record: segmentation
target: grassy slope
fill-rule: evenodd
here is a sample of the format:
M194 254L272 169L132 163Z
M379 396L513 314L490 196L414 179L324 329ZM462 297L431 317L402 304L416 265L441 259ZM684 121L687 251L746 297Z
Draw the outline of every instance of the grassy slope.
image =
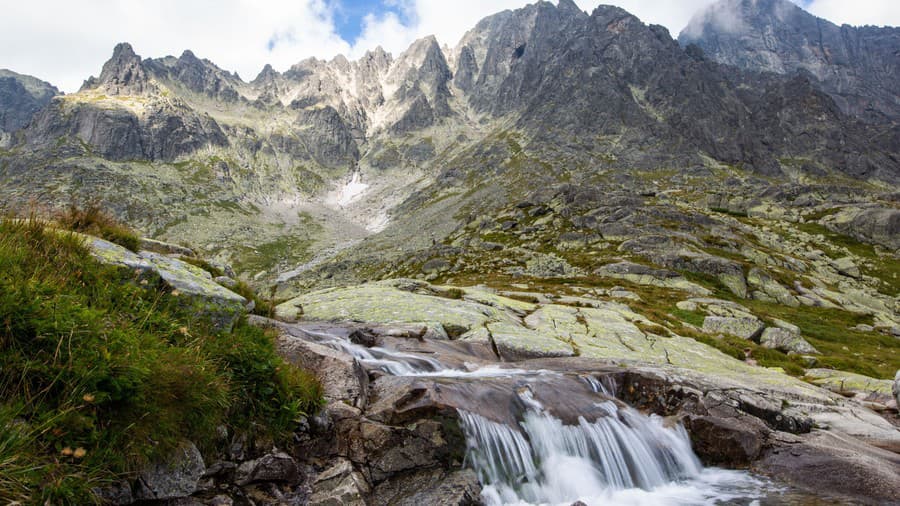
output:
M284 363L275 353L272 336L240 322L231 333L212 334L201 324L191 324L177 297L156 278L135 278L135 274L98 264L75 237L47 231L37 222L0 221L0 503L19 501L26 503L81 504L95 502L89 489L130 473L186 438L209 450L215 450L215 427L223 423L240 432L254 426L276 437L285 433L302 413L316 409L322 396L316 379Z

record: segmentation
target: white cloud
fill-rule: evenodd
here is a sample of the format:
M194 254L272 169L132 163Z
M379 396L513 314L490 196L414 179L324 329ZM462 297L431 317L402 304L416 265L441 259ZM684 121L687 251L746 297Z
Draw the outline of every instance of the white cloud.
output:
M129 41L143 57L175 56L190 48L198 57L210 59L222 68L238 71L244 79L251 80L266 62L281 70L307 57L330 58L340 53L355 57L379 45L396 55L416 39L433 33L442 44L453 45L482 18L498 11L524 6L529 0L389 0L403 11L406 26L397 14L375 12L364 18L363 31L354 45L342 40L335 30L333 9L323 0L91 0L78 2L71 0L4 1L3 15L0 19L0 66L48 80L69 92L76 90L86 77L97 74L117 42ZM814 0L809 11L838 23L900 25L900 3L896 0ZM697 10L711 4L713 0L605 0L633 13L646 22L665 25L675 37ZM580 7L590 13L600 0L575 0ZM270 41L276 42L270 52L268 45Z
M808 11L818 16L832 21L838 24L889 26L900 26L900 3L896 0L815 0L807 7Z

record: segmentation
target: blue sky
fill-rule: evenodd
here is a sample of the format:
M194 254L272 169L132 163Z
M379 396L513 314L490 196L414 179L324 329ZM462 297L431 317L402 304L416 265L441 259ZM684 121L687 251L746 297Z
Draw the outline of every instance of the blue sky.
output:
M351 44L355 43L362 33L366 15L372 15L376 18L382 18L389 14L396 15L403 25L409 25L410 21L397 0L330 0L329 3L334 10L334 22L335 28L341 38Z

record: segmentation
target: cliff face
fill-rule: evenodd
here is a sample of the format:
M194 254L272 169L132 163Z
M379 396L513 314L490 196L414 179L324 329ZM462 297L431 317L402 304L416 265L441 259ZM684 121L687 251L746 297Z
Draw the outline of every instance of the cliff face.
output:
M815 17L787 0L722 0L697 15L679 37L681 45L696 44L714 61L748 70L781 74L805 73L812 77L836 102L843 111L873 123L897 121L900 117L900 30L894 27L865 27L838 26L826 20Z
M59 90L50 84L29 76L20 74L0 68L0 132L13 132L26 126L35 114L45 106L55 96L59 94Z

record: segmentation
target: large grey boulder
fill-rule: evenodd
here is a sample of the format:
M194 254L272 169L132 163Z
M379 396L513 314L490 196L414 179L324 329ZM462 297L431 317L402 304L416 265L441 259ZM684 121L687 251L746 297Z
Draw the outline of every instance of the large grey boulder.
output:
M765 327L762 321L756 318L749 318L745 317L741 318L714 316L706 316L702 328L707 333L719 334L720 333L732 335L748 340L752 340L759 336Z
M825 226L833 231L848 235L862 241L881 245L896 251L900 248L900 210L892 208L875 208L848 208L822 221Z
M174 499L189 496L197 491L198 483L205 470L205 466L202 456L196 446L190 442L184 442L177 448L163 461L153 465L141 472L136 481L134 488L134 498L138 500L157 500Z
M775 327L770 327L765 329L760 336L760 345L767 348L776 349L788 353L794 353L807 355L812 354L819 354L818 350L806 341L800 334L787 329Z

